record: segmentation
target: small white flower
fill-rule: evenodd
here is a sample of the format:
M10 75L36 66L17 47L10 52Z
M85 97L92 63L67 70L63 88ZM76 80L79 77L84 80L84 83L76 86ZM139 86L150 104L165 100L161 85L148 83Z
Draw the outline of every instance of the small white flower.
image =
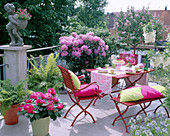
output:
M142 117L143 116L139 115L136 117L137 121L138 121L142 119Z
M140 136L141 135L141 131L140 130L136 130L135 132L135 136Z

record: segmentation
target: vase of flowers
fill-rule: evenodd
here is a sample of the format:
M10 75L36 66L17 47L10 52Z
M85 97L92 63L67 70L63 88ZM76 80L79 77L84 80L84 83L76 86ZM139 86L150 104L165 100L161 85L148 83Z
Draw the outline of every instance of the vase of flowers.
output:
M35 136L45 136L49 134L49 122L50 118L54 120L56 120L57 117L61 117L62 111L64 107L63 103L61 103L59 99L55 97L56 93L56 92L53 88L49 88L47 91L47 93L37 92L33 92L29 95L28 99L25 99L23 103L19 106L19 110L18 114L20 114L24 115L28 118L29 118L32 124L33 134Z
M136 64L135 63L135 57L134 53L133 55L134 51L131 51L130 56L129 54L128 56L126 52L122 53L127 57L124 58L125 64L126 62L126 66L130 67L131 69L132 65Z
M154 29L154 24L153 26L151 22L150 22L146 25L144 25L143 30L143 34L145 41L145 43L150 43L150 42L154 43L155 41L156 35L156 31Z
M19 8L17 12L16 10L16 17L18 25L18 28L21 29L25 29L28 23L28 20L30 20L32 16L28 13L27 14L27 9L23 9Z

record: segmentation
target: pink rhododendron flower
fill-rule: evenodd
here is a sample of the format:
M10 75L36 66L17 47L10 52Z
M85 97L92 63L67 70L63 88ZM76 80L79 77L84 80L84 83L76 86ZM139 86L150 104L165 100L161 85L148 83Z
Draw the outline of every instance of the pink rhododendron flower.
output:
M47 91L47 93L50 93L55 95L56 93L55 89L51 88L50 87Z
M77 33L75 32L73 32L71 33L73 37L77 37Z
M24 103L31 103L31 100L26 100L27 99L23 100L26 102Z
M44 96L45 99L52 99L52 94L50 93L45 93Z
M65 45L62 45L61 48L61 50L67 50L69 48Z
M63 104L61 103L58 103L57 105L58 107L56 108L61 109L63 108Z
M59 99L55 97L52 98L52 99L55 103L59 102Z
M90 61L85 61L85 64L88 64L89 62Z
M93 52L92 51L91 49L88 49L86 53L89 55Z
M61 56L63 57L68 55L68 53L69 52L65 51L63 52L62 52Z
M127 54L127 52L122 53L125 54Z
M98 48L97 50L96 48L94 51L95 54L98 54L99 52Z
M50 111L54 109L54 105L53 104L49 104L45 107L48 108L46 109Z
M88 50L88 47L85 45L84 44L81 48L82 52L83 50L86 51Z

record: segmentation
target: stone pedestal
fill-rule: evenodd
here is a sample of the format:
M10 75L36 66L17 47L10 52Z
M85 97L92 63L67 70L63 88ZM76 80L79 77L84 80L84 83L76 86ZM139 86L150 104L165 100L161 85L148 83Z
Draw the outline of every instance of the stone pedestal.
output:
M2 45L1 47L0 45L0 49L3 50L4 50L4 60L5 64L7 64L5 72L6 76L6 79L10 79L12 84L15 85L18 80L19 82L19 80L27 78L27 49L29 49L33 47L29 45L20 46L16 46Z

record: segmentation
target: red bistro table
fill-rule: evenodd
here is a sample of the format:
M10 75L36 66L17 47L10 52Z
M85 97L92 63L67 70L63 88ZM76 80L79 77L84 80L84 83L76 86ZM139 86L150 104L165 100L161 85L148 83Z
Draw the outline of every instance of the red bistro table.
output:
M107 74L100 73L96 72L96 74L98 74L100 76L106 76L104 81L103 79L102 82L99 83L96 81L98 83L99 87L102 91L103 88L102 87L107 80L107 78L108 80L111 76L112 80L111 84L109 88L111 89L118 85L119 84L119 80L122 79L126 80L130 83L128 85L123 88L122 87L118 87L118 89L113 91L110 91L110 93L105 93L105 92L103 89L104 94L103 92L104 97L105 95L109 95L112 99L112 97L111 93L115 93L120 91L120 90L129 88L130 87L135 85L135 83L139 81L144 75L145 74L149 73L150 72L154 71L154 69L150 69L147 71L141 71L134 74L124 74L114 75L108 74L108 78L107 75ZM87 72L93 72L97 69L86 69ZM131 77L137 76L135 75L139 75L136 77L137 78L132 80ZM93 105L94 105L97 99L96 99ZM93 81L95 81L94 79Z

